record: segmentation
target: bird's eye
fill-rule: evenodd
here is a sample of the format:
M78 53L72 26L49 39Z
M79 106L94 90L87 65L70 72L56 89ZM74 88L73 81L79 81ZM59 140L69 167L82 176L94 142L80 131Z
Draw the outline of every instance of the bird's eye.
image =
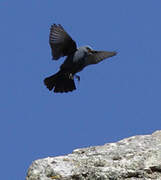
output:
M85 48L90 52L92 50L88 47Z

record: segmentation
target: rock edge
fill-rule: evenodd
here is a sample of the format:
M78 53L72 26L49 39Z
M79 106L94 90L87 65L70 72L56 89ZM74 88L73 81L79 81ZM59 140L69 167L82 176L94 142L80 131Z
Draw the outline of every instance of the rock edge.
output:
M97 146L79 149L74 150L73 153L64 156L52 157L36 160L32 164L29 168L27 174L26 180L53 180L51 179L60 180L125 180L161 180L161 130L155 132L151 135L139 135L124 139L115 143L111 143L101 146Z

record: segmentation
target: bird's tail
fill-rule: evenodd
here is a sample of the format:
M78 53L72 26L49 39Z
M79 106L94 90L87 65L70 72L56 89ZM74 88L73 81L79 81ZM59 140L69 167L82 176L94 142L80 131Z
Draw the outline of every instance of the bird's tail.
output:
M51 76L44 79L44 83L49 90L52 91L50 90L54 89L54 92L58 93L59 91L60 93L72 91L76 89L75 83L73 77L71 77L69 73L64 73L60 71L59 72Z

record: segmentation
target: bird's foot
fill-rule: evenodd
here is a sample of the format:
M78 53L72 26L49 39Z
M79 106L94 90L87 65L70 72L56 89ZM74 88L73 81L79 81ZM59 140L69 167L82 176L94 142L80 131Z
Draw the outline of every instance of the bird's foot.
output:
M76 75L75 74L75 78L79 81L80 81L80 76Z
M69 75L69 79L72 79L73 81L74 77L72 73L71 72Z
M78 75L74 75L71 73L69 74L67 74L69 78L70 79L74 79L74 76L79 82L80 80L80 76Z

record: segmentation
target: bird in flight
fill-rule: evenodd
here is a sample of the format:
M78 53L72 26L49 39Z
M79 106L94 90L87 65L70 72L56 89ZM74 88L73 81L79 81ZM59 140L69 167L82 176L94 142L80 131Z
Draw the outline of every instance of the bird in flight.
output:
M60 57L67 56L64 62L60 67L60 70L55 74L48 77L44 79L44 83L46 86L50 91L52 90L56 93L61 93L68 92L72 91L76 89L74 78L76 78L80 81L80 77L75 74L81 71L87 66L92 64L96 64L105 59L116 55L117 54L115 51L109 52L111 51L98 51L94 50L89 46L85 46L77 48L77 47L76 43L64 29L60 24L56 25L57 24L53 24L50 29L49 42L51 48L52 58L54 60L58 60Z

